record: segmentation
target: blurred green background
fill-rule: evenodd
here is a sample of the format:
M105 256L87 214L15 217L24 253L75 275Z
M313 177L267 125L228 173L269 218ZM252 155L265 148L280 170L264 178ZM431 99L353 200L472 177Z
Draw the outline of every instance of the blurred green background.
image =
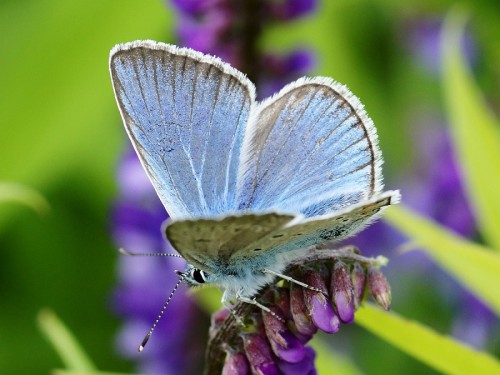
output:
M116 168L120 155L126 148L125 134L114 99L108 71L108 52L114 44L139 39L152 39L175 43L175 15L165 2L158 0L83 1L51 0L1 0L0 5L0 181L29 186L42 194L51 206L48 211L37 205L40 212L14 202L2 202L0 206L0 373L42 374L61 366L60 360L37 328L36 317L40 309L47 307L55 311L70 328L100 369L111 371L132 371L132 364L118 357L113 345L120 321L111 314L109 298L116 283L116 263L118 255L109 235L109 215L116 193ZM378 129L389 187L398 188L390 184L415 163L416 145L412 126L419 123L419 114L444 110L439 78L429 75L415 60L402 32L412 21L421 17L442 19L455 1L336 0L320 2L319 9L309 17L286 24L277 24L263 33L262 49L282 52L300 45L310 47L317 56L316 74L326 75L346 84L362 100ZM494 0L464 2L471 16L469 27L478 51L474 75L493 108L498 114L500 66L500 4ZM354 345L366 354L362 367L370 373L428 373L428 368L365 332ZM440 294L427 290L404 301L394 301L394 309L437 328L445 328L453 313L440 303ZM342 337L357 329L348 327Z

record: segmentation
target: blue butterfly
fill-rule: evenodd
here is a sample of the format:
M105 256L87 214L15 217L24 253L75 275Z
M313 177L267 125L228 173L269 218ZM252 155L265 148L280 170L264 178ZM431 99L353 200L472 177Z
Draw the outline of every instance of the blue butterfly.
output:
M223 303L236 299L254 304L254 297L262 287L271 283L289 266L309 260L331 257L331 253L314 246L325 242L342 240L354 234L379 217L384 208L399 201L399 191L383 191L381 168L382 158L374 126L359 100L344 86L326 77L302 78L288 85L275 95L261 102L256 102L254 85L240 72L217 58L188 49L151 41L137 41L113 47L110 57L110 70L116 98L127 133L154 187L171 218L165 229L166 236L172 245L189 263L182 277L191 284L213 284L224 290Z

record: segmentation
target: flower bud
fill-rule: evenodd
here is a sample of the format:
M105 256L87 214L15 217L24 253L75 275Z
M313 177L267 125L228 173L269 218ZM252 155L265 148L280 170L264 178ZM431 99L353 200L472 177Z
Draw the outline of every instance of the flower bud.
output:
M281 373L275 361L270 347L266 338L258 334L241 334L246 356L253 374L264 375L277 375Z
M315 334L317 330L317 326L313 324L313 323L304 299L303 287L292 283L290 286L290 307L292 316L297 332L301 337L303 342L307 341Z
M366 280L366 272L364 268L358 263L354 263L353 269L351 274L351 278L353 286L354 305L357 310L360 306L365 292Z
M351 323L354 319L354 304L353 287L348 268L346 264L340 260L335 263L331 279L331 287L332 299L335 304L338 315L341 321L345 323Z
M371 267L368 271L368 285L370 289L372 296L376 302L378 304L386 310L390 310L391 298L391 291L390 286L387 280L381 271L377 268Z
M340 322L331 305L331 304L326 296L327 290L325 283L321 274L312 270L306 271L305 279L305 283L312 287L325 291L324 293L305 288L303 290L305 303L314 324L320 329L327 333L335 333L339 330Z
M306 353L304 349L304 345L301 342L290 330L287 326L286 323L278 319L270 313L262 310L262 317L266 334L274 354L279 358L287 362L294 363L301 361L304 357ZM277 306L270 306L271 311L279 317L283 319L284 315Z

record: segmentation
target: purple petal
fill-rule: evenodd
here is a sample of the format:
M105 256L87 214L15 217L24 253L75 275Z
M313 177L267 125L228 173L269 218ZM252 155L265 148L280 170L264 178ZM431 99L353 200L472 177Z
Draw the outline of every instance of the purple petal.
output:
M142 205L148 201L155 202L160 202L149 179L146 174L134 150L131 147L123 156L118 169L118 185L120 188L120 194L123 200L135 202Z
M245 375L250 374L250 370L249 365L247 359L243 353L235 352L229 352L227 355L222 371L222 375Z
M348 268L346 264L341 261L336 261L334 267L331 280L331 289L337 313L342 322L347 323L351 323L354 319L354 304L353 287Z
M313 322L318 328L327 333L336 333L339 329L340 325L340 321L338 317L335 313L330 303L325 294L308 289L303 289L305 303L308 309ZM305 282L312 287L322 290L327 290L324 280L318 272L311 271L306 273Z
M241 334L246 356L250 365L252 372L256 374L269 375L278 375L280 372L277 366L267 339L257 334Z
M305 355L304 346L298 338L294 336L292 332L288 328L285 322L278 319L270 313L262 311L262 317L266 334L273 351L277 357L285 361L294 363L302 360ZM282 318L285 316L277 306L271 306L270 308L273 313Z
M304 297L303 288L292 283L290 286L290 307L294 323L298 333L303 336L303 341L307 341L315 334L317 330L317 326L313 324L309 312L305 303Z
M225 0L171 0L167 3L170 3L176 7L179 10L185 14L194 17L198 16L203 13L219 5L223 5L224 1Z
M301 17L313 11L316 7L316 0L292 0L278 1L277 0L266 2L267 12L274 18L280 20L288 20L296 18Z
M304 347L305 354L304 358L300 362L294 363L290 363L282 361L279 362L279 366L283 374L290 375L301 375L310 373L311 371L315 371L315 367L314 362L316 355L314 351L311 347Z

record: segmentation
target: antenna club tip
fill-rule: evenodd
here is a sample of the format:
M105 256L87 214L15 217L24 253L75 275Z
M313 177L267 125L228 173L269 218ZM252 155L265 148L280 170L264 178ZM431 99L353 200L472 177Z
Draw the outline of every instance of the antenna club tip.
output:
M141 344L138 349L138 352L142 352L144 349L151 336L152 332L151 330L144 338Z

